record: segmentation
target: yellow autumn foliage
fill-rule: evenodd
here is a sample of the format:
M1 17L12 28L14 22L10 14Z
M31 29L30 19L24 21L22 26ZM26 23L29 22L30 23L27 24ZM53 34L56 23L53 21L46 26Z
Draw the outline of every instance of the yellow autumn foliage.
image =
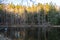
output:
M16 5L10 4L5 7L6 9L6 11L11 12L17 13L21 14L25 12L25 10L28 12L35 13L33 12L38 12L42 9L44 9L44 10L46 13L49 12L50 8L50 5L48 3L44 4L37 3L39 4L37 5L33 5L30 7L31 6L28 7L20 5L14 6Z
M44 11L47 12L50 10L50 6L47 4L45 5L44 6Z

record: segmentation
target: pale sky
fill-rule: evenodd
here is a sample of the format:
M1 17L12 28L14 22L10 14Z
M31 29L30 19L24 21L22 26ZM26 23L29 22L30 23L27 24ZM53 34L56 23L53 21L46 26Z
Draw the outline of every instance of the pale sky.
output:
M24 1L20 0L4 0L3 3L7 4L12 2L13 4L18 5L16 4L23 5L28 6L26 5L30 6L34 3L35 4L42 3L43 4L52 2L52 3L57 5L60 6L60 0L22 0Z

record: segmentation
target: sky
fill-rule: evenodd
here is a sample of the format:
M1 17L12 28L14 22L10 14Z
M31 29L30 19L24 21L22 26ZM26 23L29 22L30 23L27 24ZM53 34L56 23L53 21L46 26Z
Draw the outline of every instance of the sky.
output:
M60 6L60 0L3 0L2 3L7 4L12 2L13 4L17 5L17 4L21 5L30 6L34 3L35 4L42 3L43 4L52 2L52 3L57 5ZM0 0L0 1L1 1L2 0Z

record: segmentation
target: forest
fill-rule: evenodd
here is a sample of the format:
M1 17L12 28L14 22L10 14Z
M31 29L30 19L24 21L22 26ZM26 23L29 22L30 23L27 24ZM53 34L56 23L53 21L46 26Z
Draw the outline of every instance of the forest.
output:
M29 24L33 23L34 24L38 24L39 20L41 24L42 22L43 24L43 20L45 20L45 22L47 22L53 25L60 25L60 7L56 6L58 5L53 5L51 2L50 4L46 3L44 6L44 4L40 4L40 2L37 6L33 5L30 7L28 7L20 5L15 5L12 3L7 5L1 4L0 5L0 23L4 23L2 22L6 23L5 22L9 23L10 21L10 25L12 21L13 25L15 21L17 24L23 23L25 20L25 23ZM14 21L14 22L13 23L13 21Z
M51 2L49 5L47 2L46 4L41 4L41 3L38 3L38 5L35 6L35 5L33 5L31 7L29 6L30 7L22 6L22 5L15 5L13 3L6 5L5 4L0 4L0 28L1 28L1 25L9 25L10 26L10 25L44 25L45 26L46 23L47 25L50 24L50 25L60 25L60 7L57 6L57 5L53 5ZM56 27L56 28L53 28L52 26L50 30L48 29L46 31L44 30L45 32L42 32L43 31L43 29L42 29L44 27L40 28L40 31L39 28L34 28L32 27L32 28L26 28L26 30L25 31L23 31L23 33L21 31L19 31L19 28L16 28L16 30L18 30L17 32L20 32L20 36L18 37L18 38L16 38L16 40L20 40L20 38L19 37L21 37L21 34L25 35L23 33L27 31L26 35L27 37L26 37L27 39L24 40L37 40L38 37L37 35L39 35L39 32L40 32L40 37L39 38L41 38L41 40L60 40L59 36L60 37L59 33L60 34L60 31L59 30L60 30L60 28L58 28ZM0 34L1 34L1 32L4 32L5 33L5 31L7 31L5 35L8 35L8 37L10 36L12 38L16 37L14 36L14 33L15 31L13 31L14 28L12 28L9 30L9 27L8 30L5 30L5 28L4 28L1 30L1 29L0 29ZM11 32L11 34L9 32ZM45 32L47 33L45 34ZM38 40L40 40L40 39L38 39ZM4 30L2 31L2 30ZM22 29L22 28L21 28ZM23 29L24 30L24 29ZM11 31L10 31L11 30ZM10 35L9 34L10 34ZM30 39L29 38L30 38ZM33 38L34 38L34 39ZM35 38L36 38L36 39ZM45 39L46 38L46 39Z

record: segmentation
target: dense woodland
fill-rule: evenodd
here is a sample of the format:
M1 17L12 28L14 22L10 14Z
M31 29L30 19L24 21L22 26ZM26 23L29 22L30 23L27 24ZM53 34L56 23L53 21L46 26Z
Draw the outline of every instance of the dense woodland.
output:
M12 24L16 24L17 22L17 24L21 24L24 23L25 20L25 23L29 24L33 23L34 24L38 24L39 20L41 24L42 23L44 22L42 21L49 22L51 24L55 25L59 25L60 23L60 7L57 6L52 4L53 3L48 4L47 2L44 6L44 4L40 4L40 3L36 6L32 5L31 7L28 7L20 5L15 5L11 3L11 4L6 5L2 4L0 4L0 23L4 23L3 22L8 24L9 22L11 24L12 21ZM16 23L14 23L14 22L15 22Z

